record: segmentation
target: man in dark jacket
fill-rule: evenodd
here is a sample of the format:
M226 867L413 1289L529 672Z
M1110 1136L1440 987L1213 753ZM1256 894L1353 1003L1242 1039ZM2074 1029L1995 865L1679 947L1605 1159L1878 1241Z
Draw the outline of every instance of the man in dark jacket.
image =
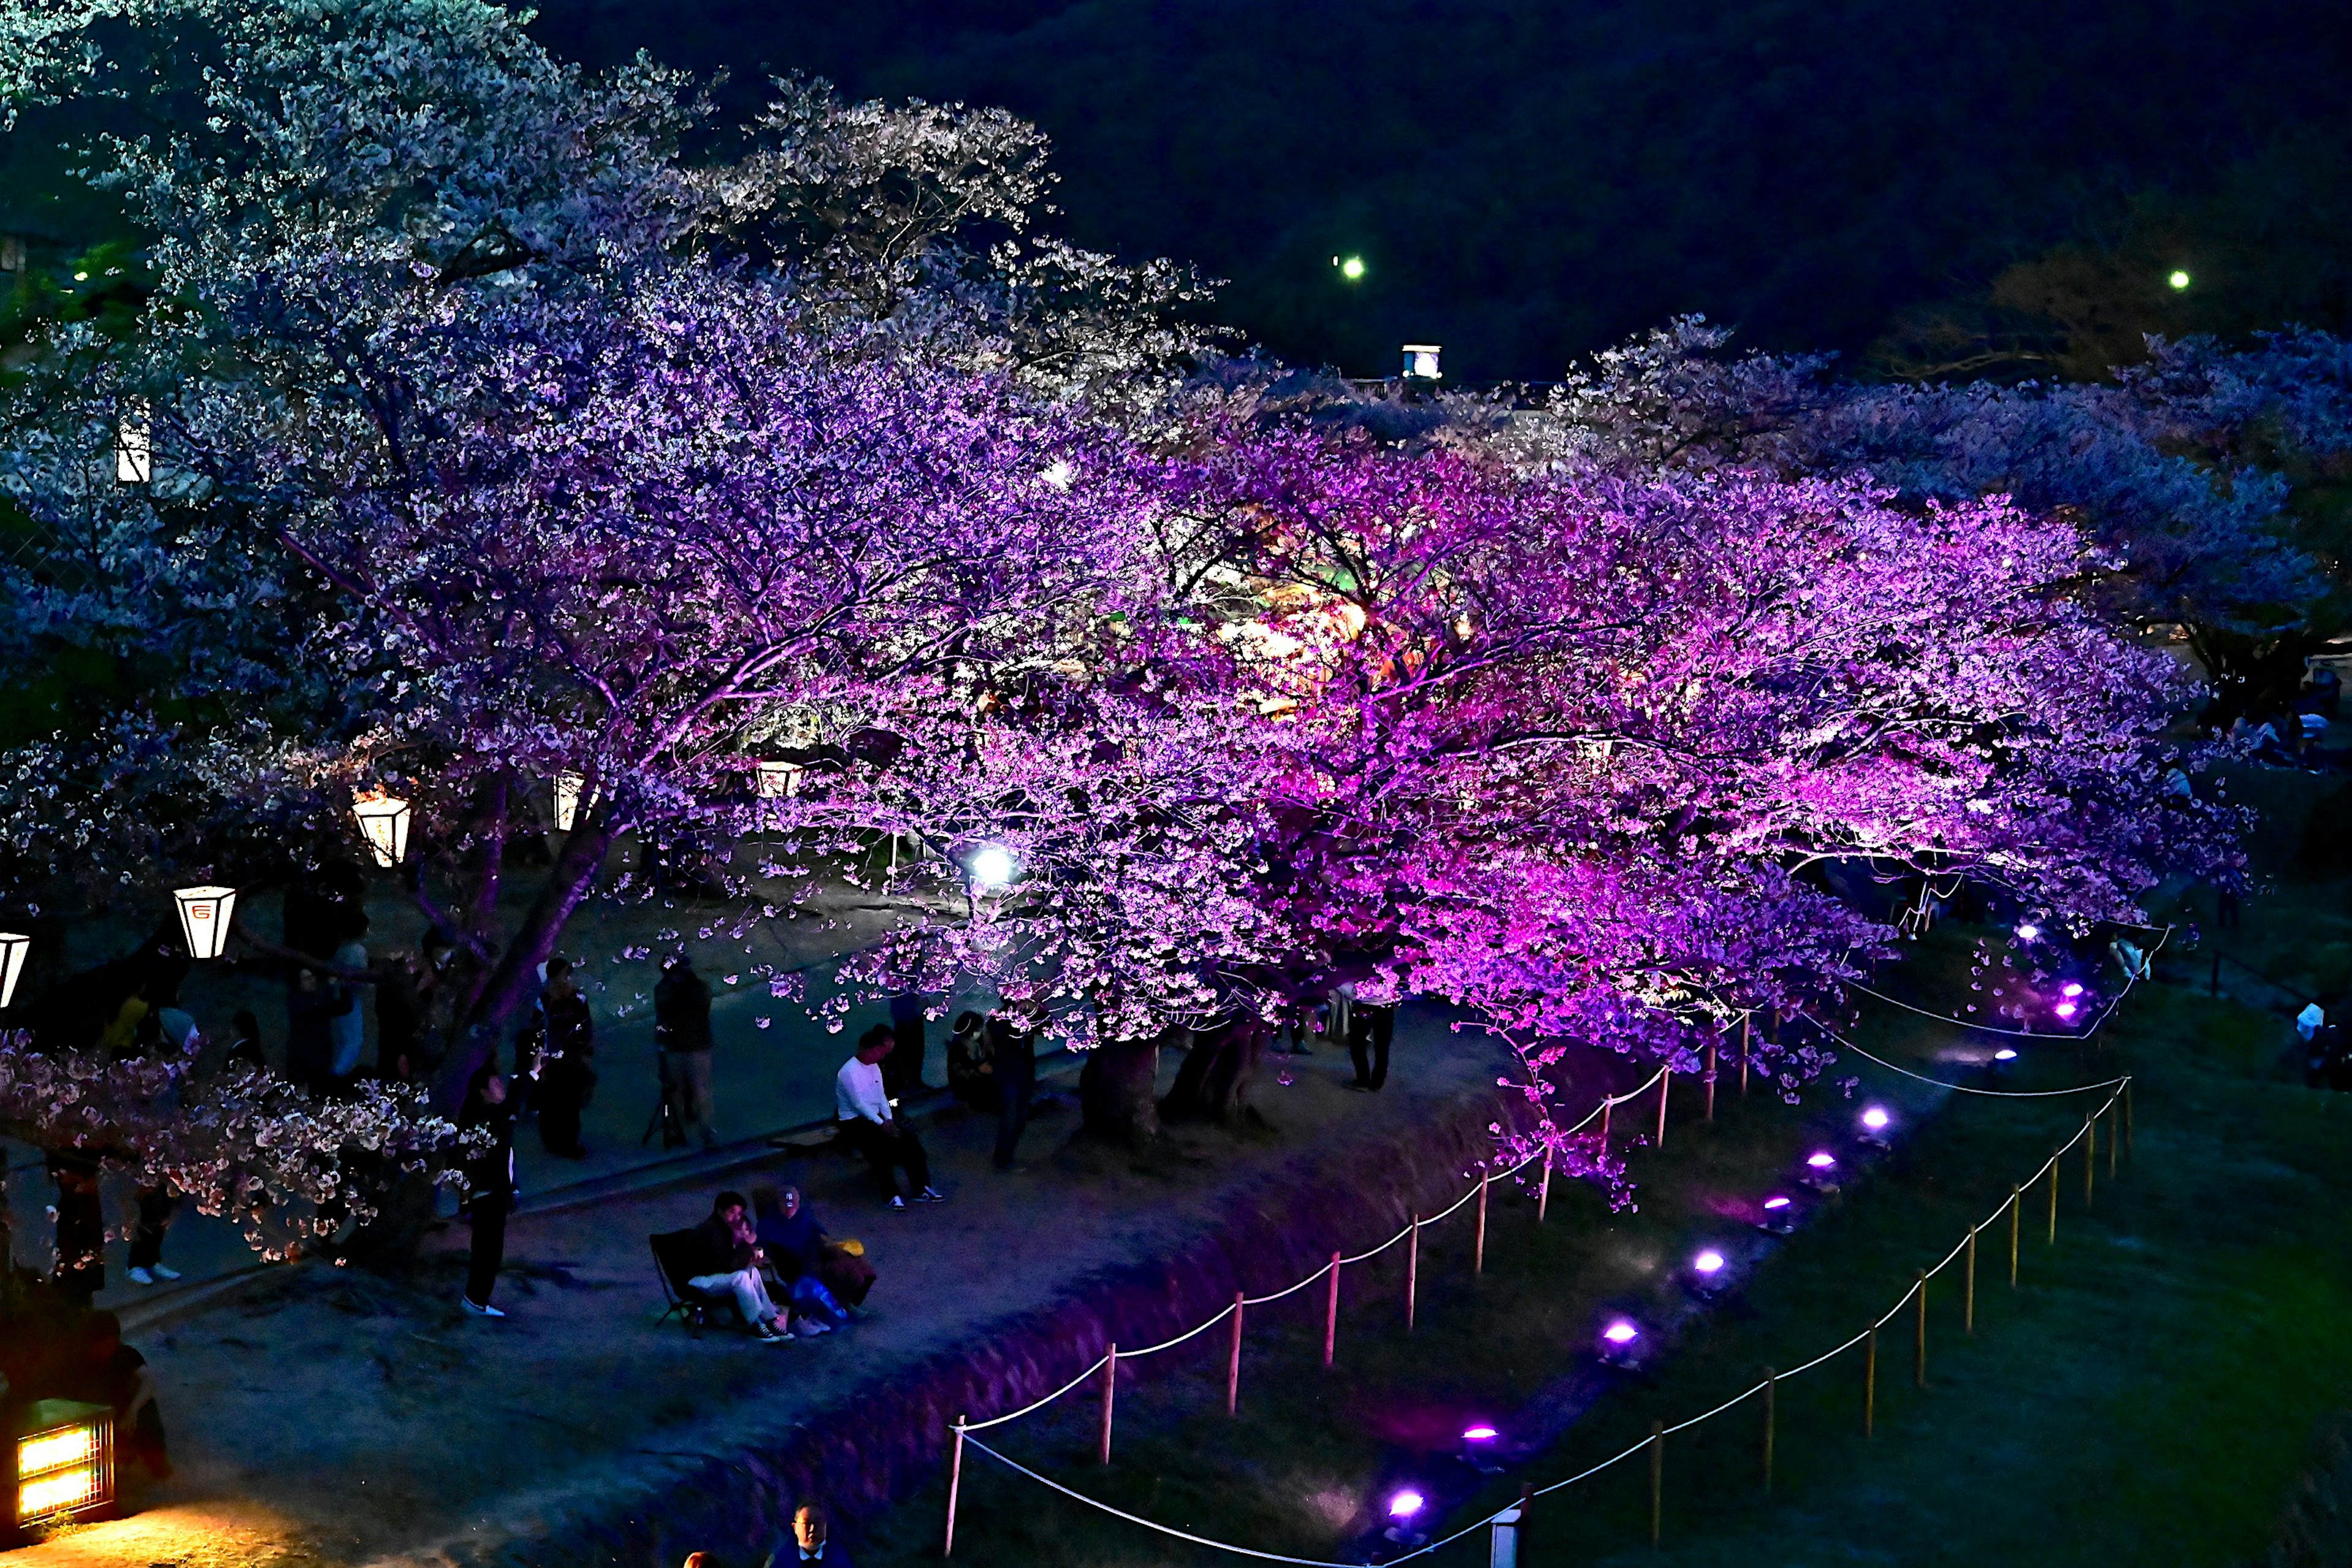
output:
M754 1336L763 1341L790 1340L786 1319L768 1297L760 1268L765 1258L741 1194L722 1190L714 1199L711 1215L693 1229L697 1246L688 1264L688 1282L694 1289L713 1298L732 1297Z
M713 1039L710 1023L710 995L707 986L693 968L689 957L682 952L668 960L655 993L656 1037L660 1052L663 1090L675 1113L681 1142L688 1131L698 1131L705 1148L717 1142L712 1122L710 1058Z
M583 1159L588 1152L581 1141L581 1114L593 1088L593 1026L589 1005L576 986L570 961L558 957L550 960L534 1044L538 1054L538 1101L541 1136L547 1151L562 1158Z

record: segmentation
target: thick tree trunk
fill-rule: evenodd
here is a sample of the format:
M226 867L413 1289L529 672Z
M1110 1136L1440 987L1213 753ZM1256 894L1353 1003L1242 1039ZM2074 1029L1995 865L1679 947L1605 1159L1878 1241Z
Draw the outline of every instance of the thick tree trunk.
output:
M1091 1052L1079 1079L1084 1130L1096 1136L1132 1147L1157 1137L1159 1122L1154 1091L1161 1037L1145 1041L1107 1041Z
M602 823L581 822L571 834L515 939L500 957L457 1030L436 1086L436 1101L452 1115L462 1106L467 1083L531 1004L539 990L538 966L553 953L570 918L592 889L613 844L613 830Z
M1269 1026L1253 1014L1228 1021L1209 1031L1196 1034L1194 1044L1160 1110L1163 1119L1171 1121L1194 1119L1230 1122L1249 1113L1248 1094L1270 1033Z

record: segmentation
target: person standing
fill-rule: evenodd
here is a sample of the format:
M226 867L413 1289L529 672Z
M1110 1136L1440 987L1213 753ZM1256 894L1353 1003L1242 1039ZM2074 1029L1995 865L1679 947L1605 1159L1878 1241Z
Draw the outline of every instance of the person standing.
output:
M491 1063L477 1072L460 1115L461 1129L481 1129L488 1143L467 1160L467 1206L472 1230L467 1285L460 1303L468 1315L496 1319L507 1315L489 1300L503 1259L507 1222L514 1194L513 1157L514 1113L508 1102L507 1083Z
M341 1000L321 984L316 972L306 967L298 972L293 987L288 994L288 1040L286 1075L290 1081L315 1095L323 1092L328 1081L332 1055L331 1023Z
M581 1140L581 1115L593 1089L593 1026L589 1005L578 988L570 960L558 957L551 959L541 1005L541 1026L536 1042L539 1087L537 1096L539 1126L543 1145L550 1152L567 1159L584 1159L588 1152Z
M365 1017L359 1003L360 976L366 974L369 963L367 950L355 934L337 947L331 961L341 973L331 985L341 999L341 1008L331 1017L330 1027L331 1059L329 1070L334 1090L347 1090L359 1074L363 1048Z
M928 1088L924 1075L927 1053L925 1002L919 994L908 992L893 995L887 1005L895 1047L884 1062L885 1088L893 1101L901 1103Z
M992 1161L999 1171L1013 1170L1016 1147L1030 1117L1035 1079L1034 1037L1003 1012L991 1016L987 1027L997 1094L997 1133Z
M1383 1088L1389 1069L1394 1026L1395 1006L1373 1005L1351 1000L1349 1008L1349 1045L1356 1077L1349 1089L1373 1093Z
M945 1195L930 1186L927 1156L913 1130L896 1115L886 1092L880 1064L893 1049L893 1034L887 1026L876 1026L861 1036L856 1051L836 1074L836 1111L839 1134L866 1158L878 1188L887 1194L889 1209L903 1213L908 1206L898 1185L894 1170L904 1167L918 1203L943 1201Z
M100 1167L98 1158L79 1147L49 1151L46 1157L47 1171L56 1188L55 1219L57 1256L52 1279L59 1293L75 1305L87 1308L97 1292L106 1287L105 1224L100 1187Z
M655 994L656 1042L662 1053L661 1063L665 1093L671 1097L681 1133L698 1132L704 1148L716 1144L711 1100L711 1058L710 993L683 952L669 959Z

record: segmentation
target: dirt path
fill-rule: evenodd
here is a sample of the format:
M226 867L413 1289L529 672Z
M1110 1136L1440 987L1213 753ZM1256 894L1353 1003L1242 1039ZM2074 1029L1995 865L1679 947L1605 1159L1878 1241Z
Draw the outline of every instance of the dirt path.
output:
M1343 1055L1271 1058L1256 1098L1273 1124L1265 1131L1179 1131L1145 1158L1073 1142L1075 1106L1050 1106L1029 1135L1030 1169L1007 1176L987 1169L992 1123L950 1110L924 1132L952 1203L898 1216L882 1211L858 1171L836 1157L778 1156L765 1171L729 1178L800 1180L832 1233L866 1240L881 1273L871 1320L843 1334L785 1348L716 1334L698 1342L655 1318L661 1306L644 1238L702 1217L711 1186L663 1190L515 1221L498 1300L513 1314L501 1323L466 1319L457 1309L466 1236L461 1226L440 1235L412 1277L398 1282L314 1266L280 1271L139 1342L156 1367L181 1475L131 1500L139 1513L0 1558L12 1568L149 1568L149 1564L454 1563L544 1534L568 1519L659 1497L678 1475L773 1445L809 1421L855 1421L857 1389L951 1347L985 1342L993 1324L1053 1301L1100 1270L1164 1257L1199 1238L1234 1194L1336 1138L1391 1134L1495 1083L1493 1048L1408 1014L1388 1091L1377 1097L1346 1093Z

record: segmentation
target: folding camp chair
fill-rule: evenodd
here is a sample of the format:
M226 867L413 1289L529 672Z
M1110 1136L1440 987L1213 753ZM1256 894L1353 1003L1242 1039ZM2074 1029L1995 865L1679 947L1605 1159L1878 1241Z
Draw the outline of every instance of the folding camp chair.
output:
M718 1296L697 1289L691 1283L691 1259L699 1237L692 1229L651 1235L648 1239L667 1306L656 1325L674 1314L679 1317L692 1338L699 1339L713 1312L724 1311L740 1324L743 1316L731 1293Z

